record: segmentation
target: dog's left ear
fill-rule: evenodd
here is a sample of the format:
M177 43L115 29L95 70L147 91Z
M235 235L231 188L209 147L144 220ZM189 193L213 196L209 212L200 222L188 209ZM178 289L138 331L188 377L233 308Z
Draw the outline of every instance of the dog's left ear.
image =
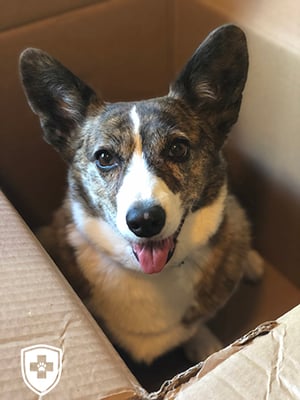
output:
M242 93L246 81L248 69L248 55L246 39L242 30L233 25L224 25L212 32L198 48L170 88L169 96L181 99L186 102L198 112L203 115L217 132L220 140L223 142L232 125L235 123L238 117L242 97Z
M44 133L44 137L46 141L59 151L64 159L68 162L71 160L76 150L80 145L80 141L76 134L76 130L84 121L89 111L91 105L100 103L94 91L59 62L43 51L38 49L28 48L20 55L20 73L24 89L29 103L34 113L38 114Z

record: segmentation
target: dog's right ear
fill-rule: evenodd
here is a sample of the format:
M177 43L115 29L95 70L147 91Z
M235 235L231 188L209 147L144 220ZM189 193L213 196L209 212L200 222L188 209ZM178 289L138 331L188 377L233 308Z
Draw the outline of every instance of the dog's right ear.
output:
M192 57L185 66L175 81L171 86L169 95L185 101L207 120L208 123L216 134L216 138L222 145L231 127L237 121L242 98L242 94L247 77L248 65L248 55L246 38L244 32L236 26L232 25L225 25L218 28L211 33L198 48Z
M76 137L76 130L84 121L91 105L100 104L94 91L56 60L41 50L29 48L24 51L20 57L20 73L24 89L29 103L34 113L38 114L44 133L44 137L47 142L51 144L62 154L63 158L67 161L71 160L75 151L80 145L79 141Z

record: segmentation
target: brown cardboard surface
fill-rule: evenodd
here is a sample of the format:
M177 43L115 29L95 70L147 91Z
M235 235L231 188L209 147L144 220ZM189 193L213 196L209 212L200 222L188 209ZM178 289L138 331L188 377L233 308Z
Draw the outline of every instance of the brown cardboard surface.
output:
M300 119L298 108L300 97L300 74L298 66L300 59L300 6L298 1L290 0L283 3L279 0L274 0L271 7L268 1L255 0L248 2L241 2L237 0L192 0L188 2L181 0L176 0L175 16L176 20L175 27L174 44L175 63L177 70L197 45L197 41L204 36L206 32L223 23L230 22L236 23L246 31L250 58L248 79L244 93L242 106L238 124L235 129L235 138L241 150L257 163L262 170L267 170L269 175L275 177L291 190L300 193L300 183L298 173L300 165L297 149L300 145L299 133Z
M46 2L35 0L20 1L16 0L10 1L0 0L0 7L1 11L0 16L0 31L35 21L36 20L51 16L93 3L97 2L97 0L53 0L50 2Z
M248 159L255 169L248 167L240 178L245 194L246 206L255 208L257 245L268 260L299 285L300 279L296 269L299 264L298 242L295 238L299 235L300 195L298 172L300 167L298 154L300 117L298 106L300 101L299 74L299 22L300 12L299 3L293 0L283 3L277 0L268 8L268 3L257 0L242 3L237 0L217 0L213 2L204 0L105 0L83 7L88 1L71 2L74 6L80 3L80 9L71 10L71 3L67 0L60 3L67 12L57 15L61 10L56 1L49 4L31 1L32 8L25 2L18 6L18 17L25 15L22 6L31 15L42 18L41 10L47 10L48 18L21 27L0 32L0 73L3 77L0 81L1 102L0 115L2 134L0 138L0 181L6 193L30 226L36 227L49 221L51 212L60 204L64 192L65 168L60 158L42 139L37 118L31 113L21 89L17 71L17 62L20 50L28 46L41 47L58 58L109 99L133 99L155 96L166 92L171 78L209 31L218 25L232 21L243 27L247 32L250 54L250 70L239 123L234 131L233 143L244 160ZM16 1L3 4L1 16L13 9L17 5ZM26 168L19 167L26 162Z
M177 71L207 32L220 24L231 22L236 23L244 29L247 36L250 59L248 76L238 123L234 128L230 137L231 145L235 150L232 159L239 153L244 162L244 170L240 172L240 165L236 165L235 175L240 173L239 177L243 190L245 203L249 209L255 209L254 215L257 228L255 235L257 239L256 243L268 260L299 285L300 279L298 272L299 258L298 244L300 209L300 182L299 178L300 162L299 152L300 144L300 115L299 111L300 95L300 23L300 2L292 0L285 2L274 0L271 5L268 1L255 0L244 2L237 0L191 0L187 2L183 0L175 0L174 63Z
M216 316L210 324L211 327L226 346L255 327L263 322L276 319L300 303L300 291L294 283L290 281L275 268L269 264L265 263L265 273L262 281L255 285L243 282L226 305Z
M212 355L204 361L199 363L174 377L174 378L164 383L159 390L150 394L151 400L159 400L163 399L168 400L174 399L179 394L183 391L192 386L204 376L208 374L234 354L240 351L244 346L249 344L257 337L268 333L279 324L275 321L271 321L262 324L236 341L231 345Z
M47 395L47 399L69 400L74 399L109 399L113 398L124 399L131 398L141 390L135 379L123 363L95 322L28 229L0 191L0 332L0 400L18 400L37 399L36 395L25 386L21 373L20 353L22 348L34 345L45 344L61 348L63 352L63 369L59 384Z
M300 364L300 306L278 320L278 324L264 324L264 330L272 332L262 337L255 337L263 332L261 327L250 335L251 339L240 341L213 356L205 362L203 369L201 364L173 379L172 384L165 387L162 398L160 393L153 393L148 396L125 366L92 318L30 232L5 197L1 193L0 198L0 305L0 399L31 399L38 398L25 385L22 379L20 364L20 352L22 348L37 344L49 344L63 349L63 372L59 383L46 397L50 399L126 399L137 398L162 399L194 399L200 397L207 399L260 399L267 395L272 399L300 399L300 390L298 376Z
M50 16L41 21L0 32L1 90L0 180L10 198L32 226L47 220L49 213L61 200L64 181L60 159L42 140L37 120L28 108L18 80L17 63L19 52L27 46L40 47L54 55L109 99L132 99L155 96L166 92L170 78L209 31L221 23L235 22L246 29L251 55L250 74L239 124L235 132L235 142L243 154L247 154L254 162L260 175L264 172L268 183L271 176L282 181L293 191L299 184L298 130L299 124L298 102L299 74L299 4L291 0L285 3L275 0L271 6L259 0L241 3L237 0L162 0L106 0L75 10L70 9L97 2L81 0L39 3L30 0L31 6L16 15L16 1L8 3L0 17L0 27L10 27ZM59 385L47 395L46 399L118 399L147 396L121 361L101 331L7 201L1 195L0 202L0 400L37 399L23 382L20 367L20 349L27 346L42 343L62 347L65 353L63 371ZM201 364L173 379L177 391L166 390L160 399L198 399L299 399L299 307L280 320L277 328L232 352L222 352L215 357L225 359L200 379ZM268 264L264 281L255 288L243 285L211 325L226 344L263 321L275 318L300 302L299 290L284 276ZM248 198L253 202L258 202L261 242L276 247L281 272L285 274L286 261L290 258L288 276L299 282L297 250L299 226L298 207L291 211L280 205L274 208L274 192L266 186L255 199L253 189L255 176L243 172L239 178L249 187ZM171 358L166 364L155 364L156 382L158 376L183 366L182 359ZM144 378L149 379L152 370L144 370ZM279 168L284 160L284 170ZM155 393L148 398L158 398ZM278 186L283 194L283 185ZM289 251L292 242L294 251Z
M182 385L178 390L165 396L165 399L184 400L200 399L215 400L222 399L239 400L243 399L252 400L262 399L279 400L295 400L300 399L300 382L299 378L300 358L300 306L298 306L277 320L277 326L271 327L266 335L256 337L251 341L244 344L239 341L223 351L225 353L229 351L222 361L207 373L203 375L204 366L200 372L186 384ZM212 358L220 357L222 350L219 354L213 355Z
M7 31L0 32L0 74L1 110L0 161L0 180L10 199L31 226L36 226L48 220L51 212L62 200L64 181L64 166L58 155L42 139L38 120L32 113L26 101L18 76L18 60L20 52L27 47L38 47L50 53L83 79L107 100L128 99L136 99L160 95L167 92L171 66L171 12L168 1L152 0L111 0L103 2ZM26 169L20 167L26 159Z

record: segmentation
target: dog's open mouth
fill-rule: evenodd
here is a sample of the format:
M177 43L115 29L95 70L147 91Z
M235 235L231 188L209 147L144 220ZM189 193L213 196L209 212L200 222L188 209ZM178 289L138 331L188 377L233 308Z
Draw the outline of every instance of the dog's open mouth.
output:
M177 239L183 225L185 217L183 218L176 232L171 236L165 239L156 241L150 241L143 243L135 243L132 245L132 249L135 256L140 265L143 272L148 274L159 273L169 261L173 255L175 251Z
M136 243L132 245L133 252L139 263L143 271L148 274L156 273L160 272L173 255L175 247L174 235L166 239L158 241L151 241L144 243Z

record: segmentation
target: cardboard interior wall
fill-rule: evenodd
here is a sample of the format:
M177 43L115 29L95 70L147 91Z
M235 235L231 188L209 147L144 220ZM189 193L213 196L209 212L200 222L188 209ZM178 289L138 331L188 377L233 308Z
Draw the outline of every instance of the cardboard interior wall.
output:
M198 44L198 39L216 26L228 22L233 22L244 28L247 35L250 59L249 72L238 123L233 129L230 140L231 152L231 173L234 184L251 215L254 224L256 244L265 257L293 281L300 285L300 276L297 271L300 260L300 255L296 238L300 236L300 181L299 177L300 163L299 153L300 141L299 131L300 123L299 105L300 101L300 39L300 5L297 1L289 0L283 5L280 0L270 2L257 0L246 2L235 0L178 0L175 7L174 62L177 71Z
M146 98L166 93L170 81L195 48L210 30L223 23L234 22L244 28L248 37L250 56L250 71L239 122L233 132L231 144L234 149L232 160L234 182L250 212L254 223L256 244L264 256L292 280L300 284L300 278L296 271L300 261L297 238L300 234L300 197L298 173L299 169L299 119L298 106L300 98L299 79L300 29L298 21L300 17L299 2L288 0L283 4L278 0L272 2L256 0L242 3L237 0L217 0L213 2L205 0L117 0L95 1L83 0L43 3L33 0L23 4L15 0L3 5L0 20L0 73L2 78L0 82L1 102L0 114L2 134L0 138L0 178L2 187L31 228L47 222L52 212L59 204L63 195L65 180L65 167L59 157L42 139L38 119L30 112L19 83L17 64L19 54L26 47L40 47L59 59L85 80L108 100Z
M258 0L242 3L237 0L160 0L54 1L49 4L31 0L22 5L15 0L4 6L0 16L0 90L1 94L0 181L5 192L32 228L49 220L51 211L60 203L64 189L64 165L51 148L42 141L37 119L30 111L19 84L17 62L20 51L27 46L40 47L58 58L109 100L151 97L166 93L169 81L198 44L210 30L223 23L234 22L245 28L248 37L251 60L250 74L239 123L234 132L233 146L237 151L235 175L237 183L242 183L246 203L254 209L257 242L263 252L289 278L300 285L298 245L300 234L299 181L299 115L297 107L300 102L299 73L299 28L300 8L298 3L290 0L283 4L278 0L271 3ZM107 340L31 234L18 217L5 198L1 196L0 221L0 302L0 399L31 399L38 398L24 385L21 374L19 354L21 348L36 344L37 340L65 348L64 371L60 384L46 396L50 399L128 398L146 395L116 354ZM253 356L263 354L264 360L251 359L249 367L243 368L249 354L240 352L241 364L236 364L236 358L203 377L190 391L191 386L185 386L178 392L178 399L192 399L200 393L208 398L224 391L223 376L234 377L241 373L241 394L248 383L268 377L264 371L252 364L270 367L273 375L263 381L272 398L300 398L297 383L294 378L299 365L299 355L290 344L299 348L298 313L297 309L291 319L287 318L284 333L277 342L270 334L258 340L264 347L254 347ZM256 399L265 386L251 385L251 398ZM273 343L279 343L288 353L274 352ZM276 364L270 359L276 354L288 354ZM294 391L284 391L291 376ZM234 399L235 383L231 388L227 398ZM168 393L169 399L177 395L176 391ZM293 301L299 298L295 290Z
M60 14L51 15L47 18L0 32L0 60L6 60L0 63L0 75L6 79L0 79L0 87L3 99L0 111L2 132L6 133L0 136L0 176L1 184L10 199L31 227L36 226L48 220L54 208L58 206L63 195L65 178L65 166L53 149L43 141L38 120L28 107L18 76L18 60L20 52L27 47L41 48L53 55L76 73L107 100L128 99L157 96L167 92L172 60L171 31L171 12L168 1L126 0L108 0ZM26 159L26 170L19 165ZM151 23L146 22L151 15Z

